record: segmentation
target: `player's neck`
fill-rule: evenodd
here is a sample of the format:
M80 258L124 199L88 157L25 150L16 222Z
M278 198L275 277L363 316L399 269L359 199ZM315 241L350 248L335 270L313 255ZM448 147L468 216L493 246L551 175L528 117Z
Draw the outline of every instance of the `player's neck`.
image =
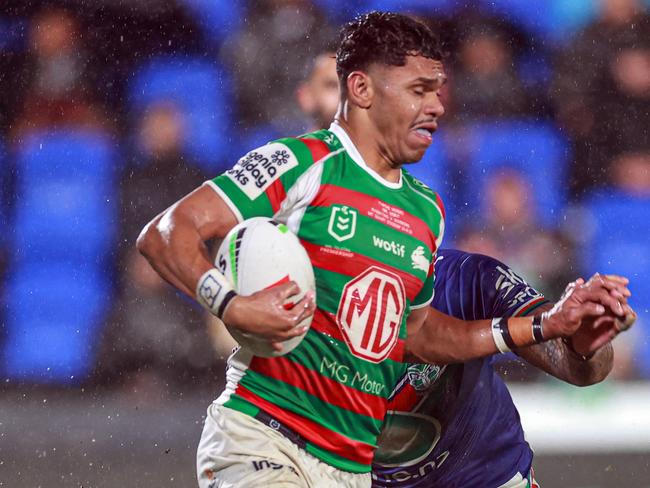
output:
M336 121L345 131L368 167L370 168L387 181L394 183L400 182L401 175L401 166L393 164L381 148L381 137L376 128L365 119L364 114L360 114L356 111L342 111L337 114Z

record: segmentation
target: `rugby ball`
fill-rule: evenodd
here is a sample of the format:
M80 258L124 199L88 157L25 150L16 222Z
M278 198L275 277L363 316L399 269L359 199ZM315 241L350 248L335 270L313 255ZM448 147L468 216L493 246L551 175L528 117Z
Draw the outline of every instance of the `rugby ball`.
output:
M296 236L283 224L264 217L256 217L244 221L233 228L226 236L220 246L215 259L215 265L232 283L236 292L244 296L294 280L300 288L300 293L289 299L287 305L298 302L309 290L315 291L315 281L313 269L307 253ZM241 346L257 356L272 357L283 355L295 348L301 341L305 334L284 341L282 351L275 351L268 340L226 325L231 335ZM301 322L298 326L311 326L312 316Z

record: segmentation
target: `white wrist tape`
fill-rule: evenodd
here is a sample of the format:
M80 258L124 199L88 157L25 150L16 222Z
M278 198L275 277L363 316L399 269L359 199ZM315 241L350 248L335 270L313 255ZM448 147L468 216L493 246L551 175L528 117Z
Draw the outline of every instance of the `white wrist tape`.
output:
M197 301L200 303L216 316L221 318L229 302L237 295L231 282L221 273L216 268L212 268L203 274L197 283L196 294Z
M502 328L502 318L494 318L491 323L491 329L494 342L496 346L500 353L506 353L511 352L511 348L507 344L504 338L504 334Z

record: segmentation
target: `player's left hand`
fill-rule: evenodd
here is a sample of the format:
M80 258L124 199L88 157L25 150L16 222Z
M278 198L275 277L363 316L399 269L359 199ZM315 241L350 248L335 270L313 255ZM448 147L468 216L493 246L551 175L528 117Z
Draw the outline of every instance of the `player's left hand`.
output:
M627 302L627 299L630 295L626 287L628 279L615 275L609 275L603 276L596 274L584 285L589 285L592 280L601 282L606 281L613 285L609 292L618 299L624 314L616 314L608 307L605 314L590 321L584 321L574 334L567 338L571 348L577 353L587 358L622 332L629 329L636 322L637 315Z

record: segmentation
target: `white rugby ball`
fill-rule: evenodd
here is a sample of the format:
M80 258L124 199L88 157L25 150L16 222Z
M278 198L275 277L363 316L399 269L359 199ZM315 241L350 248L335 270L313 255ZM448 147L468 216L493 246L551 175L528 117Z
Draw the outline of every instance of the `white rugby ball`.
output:
M289 299L287 303L296 303L310 290L315 291L315 280L312 265L307 253L297 237L283 224L264 217L255 217L240 223L229 232L221 243L215 259L215 266L233 283L235 291L239 294L246 296L268 288L294 280L300 288L300 293ZM305 334L284 341L282 351L275 351L268 340L226 325L231 335L243 348L247 349L255 355L263 357L273 357L287 354L301 342ZM301 322L298 326L311 326L312 316Z

